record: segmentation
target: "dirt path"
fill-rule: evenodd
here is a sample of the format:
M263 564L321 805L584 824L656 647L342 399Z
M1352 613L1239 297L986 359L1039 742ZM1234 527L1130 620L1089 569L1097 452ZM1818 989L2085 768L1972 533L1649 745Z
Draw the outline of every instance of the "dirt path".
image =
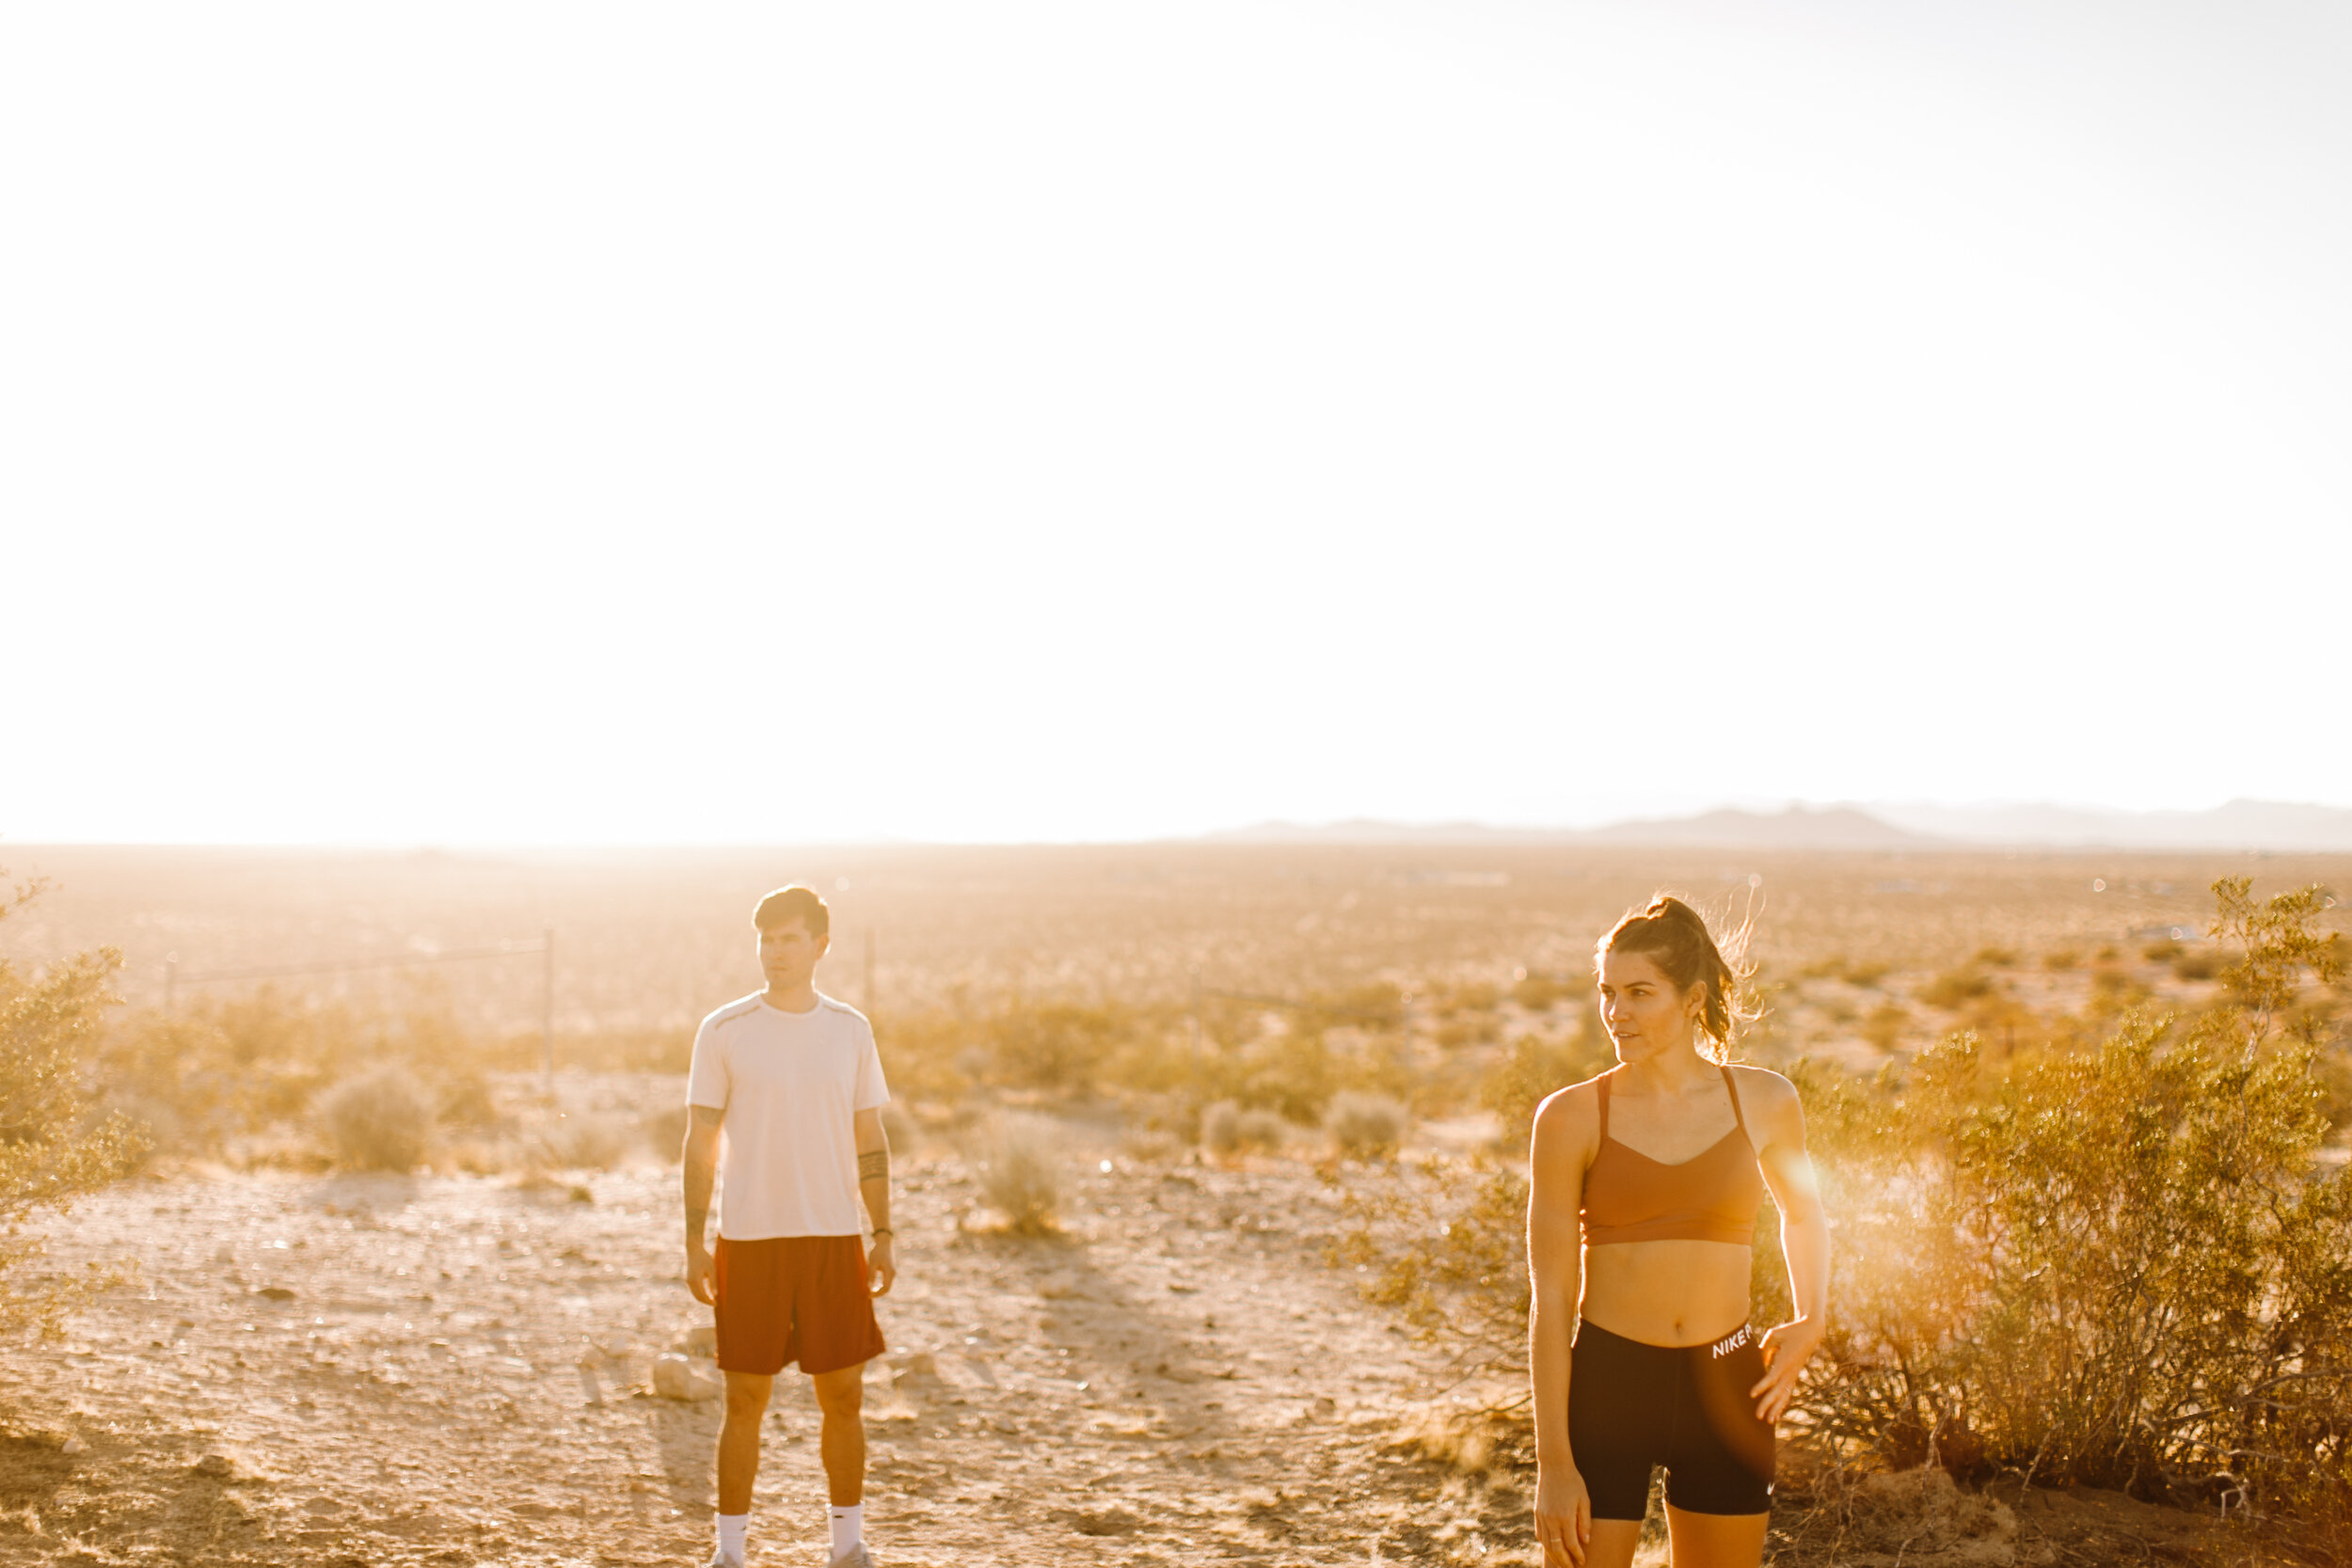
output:
M53 1250L58 1261L137 1255L141 1278L78 1319L65 1348L8 1352L0 1389L0 1564L694 1564L707 1560L715 1402L681 1404L646 1392L652 1361L698 1320L678 1281L674 1174L646 1170L596 1178L590 1201L485 1179L246 1176L138 1182L81 1207ZM1318 1259L1330 1200L1311 1171L1282 1161L1248 1170L1128 1163L1104 1152L1073 1185L1069 1235L1044 1241L959 1231L977 1194L954 1160L913 1164L900 1198L904 1276L882 1314L894 1353L869 1377L869 1538L882 1564L1319 1562L1521 1560L1524 1505L1391 1448L1420 1393L1408 1343ZM771 1413L755 1527L755 1564L824 1560L816 1410L797 1380Z

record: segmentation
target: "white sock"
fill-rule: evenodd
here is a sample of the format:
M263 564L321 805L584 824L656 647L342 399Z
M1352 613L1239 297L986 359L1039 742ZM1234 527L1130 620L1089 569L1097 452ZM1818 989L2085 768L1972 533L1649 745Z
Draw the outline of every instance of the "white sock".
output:
M862 1504L846 1506L829 1506L829 1514L833 1557L837 1560L853 1550L862 1544Z
M735 1515L716 1514L719 1550L733 1562L739 1564L745 1561L747 1551L746 1540L749 1516L748 1513Z

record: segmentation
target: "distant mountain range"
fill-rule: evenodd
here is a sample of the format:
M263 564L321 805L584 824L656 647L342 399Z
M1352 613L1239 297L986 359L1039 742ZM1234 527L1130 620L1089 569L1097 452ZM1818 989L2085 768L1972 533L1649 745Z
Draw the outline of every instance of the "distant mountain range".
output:
M1271 822L1203 835L1206 842L1245 844L1310 843L1380 845L1600 845L1886 851L1964 847L2180 849L2352 852L2352 809L2239 799L2204 812L2131 812L2043 804L1954 806L1898 802L1817 807L1795 803L1776 813L1724 808L1680 817L1631 820L1591 829L1504 828L1471 822L1412 824L1359 819L1320 825Z

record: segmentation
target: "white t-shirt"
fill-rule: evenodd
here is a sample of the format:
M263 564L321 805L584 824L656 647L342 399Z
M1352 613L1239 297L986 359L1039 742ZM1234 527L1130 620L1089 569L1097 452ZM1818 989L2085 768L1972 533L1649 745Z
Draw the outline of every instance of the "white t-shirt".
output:
M817 1006L804 1014L779 1010L756 993L715 1011L703 1021L693 1045L688 1089L689 1105L723 1109L720 1235L737 1242L782 1237L858 1235L862 1228L852 1115L884 1105L890 1098L868 1020L855 1010L820 993Z

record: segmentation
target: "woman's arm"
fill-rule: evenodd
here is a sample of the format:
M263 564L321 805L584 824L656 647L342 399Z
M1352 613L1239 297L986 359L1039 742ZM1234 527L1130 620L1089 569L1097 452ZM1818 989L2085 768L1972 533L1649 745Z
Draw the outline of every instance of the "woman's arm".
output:
M1803 1107L1793 1085L1777 1074L1756 1069L1740 1069L1743 1077L1768 1091L1756 1097L1765 1101L1763 1121L1766 1137L1758 1155L1763 1176L1781 1214L1781 1243L1790 1286L1793 1320L1769 1331L1761 1341L1768 1372L1752 1390L1760 1418L1776 1423L1788 1406L1802 1370L1825 1335L1831 1267L1828 1225L1806 1147Z
M1552 1094L1537 1110L1532 1141L1527 1246L1531 1277L1530 1354L1538 1471L1534 1507L1537 1533L1548 1564L1582 1564L1591 1528L1590 1497L1573 1461L1568 1430L1568 1396L1571 1353L1581 1291L1580 1218L1586 1149L1593 1132L1580 1124L1590 1120L1597 1128L1597 1112L1583 1112L1574 1087Z

